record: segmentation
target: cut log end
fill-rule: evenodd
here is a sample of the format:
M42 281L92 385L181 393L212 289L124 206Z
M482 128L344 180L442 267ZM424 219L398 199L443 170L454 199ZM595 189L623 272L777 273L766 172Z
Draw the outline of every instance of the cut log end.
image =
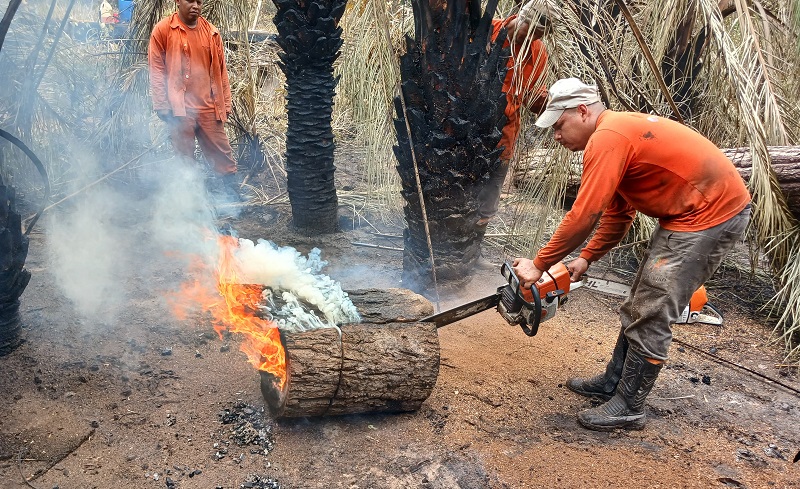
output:
M274 417L279 417L284 413L287 392L289 383L285 382L281 387L280 379L271 373L263 370L260 373L260 388L267 407L270 413Z
M341 326L341 336L336 328L328 328L298 333L286 333L281 335L286 354L287 379L283 386L275 376L268 372L260 371L261 391L268 409L273 417L297 417L414 411L420 407L435 386L439 368L439 343L435 325L431 323L395 323L381 324L362 323Z

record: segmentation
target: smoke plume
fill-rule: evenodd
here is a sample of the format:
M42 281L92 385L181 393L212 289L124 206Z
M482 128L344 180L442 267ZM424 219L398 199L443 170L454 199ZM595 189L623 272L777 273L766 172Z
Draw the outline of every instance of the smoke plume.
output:
M270 304L270 313L281 329L286 329L298 331L361 321L358 312L346 293L342 289L340 284L321 272L328 262L321 260L321 251L314 247L306 258L292 247L279 247L275 243L261 239L255 244L249 239L239 239L239 247L235 253L242 275L243 282L266 285L265 297ZM312 305L322 313L327 323L319 321L313 311L303 307L298 299ZM285 305L278 307L275 299L278 292Z

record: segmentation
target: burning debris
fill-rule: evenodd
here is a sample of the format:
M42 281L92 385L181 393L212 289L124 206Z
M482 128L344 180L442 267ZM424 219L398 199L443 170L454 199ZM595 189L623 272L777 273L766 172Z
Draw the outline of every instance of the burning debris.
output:
M222 427L216 434L211 457L214 461L231 461L237 465L242 464L246 456L266 457L274 449L275 443L273 435L273 427L268 418L264 416L264 408L255 406L242 402L238 402L232 406L221 411L218 416ZM233 487L263 489L281 489L278 481L267 476L249 473L241 484ZM265 460L264 467L269 468L272 464ZM232 487L227 485L223 486L219 485L215 487ZM194 473L189 473L189 477L193 477Z
M261 371L268 372L282 387L286 377L286 355L280 339L280 328L289 331L306 331L323 328L331 328L339 324L360 321L357 310L339 284L320 272L327 263L320 258L320 250L314 248L307 258L291 247L280 247L269 241L259 240L258 244L228 235L218 235L216 266L210 267L201 259L196 259L193 282L184 285L180 293L172 299L175 312L182 319L190 313L199 310L210 314L215 329L222 339L224 333L238 333L244 336L241 348L252 365Z
M281 489L281 486L279 482L271 478L265 476L261 476L257 474L249 474L246 479L245 482L240 485L240 489Z
M242 280L246 283L265 285L264 296L268 304L267 311L281 330L294 331L301 331L359 322L360 318L357 309L338 283L320 272L328 263L321 259L321 251L314 247L306 258L292 247L279 247L274 243L264 240L258 240L258 245L247 239L239 239L239 247L234 254L242 270ZM314 311L303 305L301 301L311 305L324 315L325 322L318 318ZM277 297L278 293L284 305L278 306Z

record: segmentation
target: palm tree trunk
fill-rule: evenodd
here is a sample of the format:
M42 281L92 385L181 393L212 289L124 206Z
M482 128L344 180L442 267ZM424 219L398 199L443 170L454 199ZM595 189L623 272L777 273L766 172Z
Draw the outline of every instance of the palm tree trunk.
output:
M277 8L274 22L278 31L277 42L284 51L280 54L280 66L286 77L288 126L286 136L286 162L288 194L292 208L293 225L300 230L320 234L338 231L338 202L334 181L334 145L331 121L333 98L338 79L333 77L333 62L338 56L342 43L340 21L347 0L273 0Z
M413 0L415 23L415 38L406 37L407 51L401 58L402 100L395 98L397 117L395 122L398 144L394 148L401 180L407 228L404 233L403 285L421 293L431 290L434 276L417 182L418 174L426 210L436 278L449 281L466 279L479 255L481 238L475 227L478 208L477 197L491 170L497 168L502 149L497 148L506 119L504 114L506 99L502 89L509 49L502 47L506 34L501 32L495 43L490 43L491 22L498 0L490 0L483 14L478 2L441 2L437 0Z

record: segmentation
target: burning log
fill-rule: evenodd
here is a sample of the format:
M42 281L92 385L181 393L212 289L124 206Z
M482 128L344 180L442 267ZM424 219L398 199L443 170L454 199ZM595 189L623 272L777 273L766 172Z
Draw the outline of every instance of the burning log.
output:
M379 290L370 289L348 292L364 317L376 322L344 325L339 329L327 328L297 333L281 332L281 343L286 352L286 379L282 382L269 372L261 371L261 390L270 412L277 417L292 417L414 411L427 399L436 383L439 366L439 343L435 324L415 322L433 312L432 304L422 297L402 289ZM379 313L382 304L390 304L382 318Z
M4 184L0 175L0 356L6 355L20 344L20 328L18 311L20 303L19 298L25 289L31 277L30 272L24 269L24 264L27 257L28 247L28 238L22 233L21 220L20 214L15 210L15 192L13 188Z
M399 323L377 324L362 323L341 326L341 334L335 327L281 335L282 344L286 351L287 379L282 387L271 374L261 371L261 390L270 411L275 417L293 417L412 411L417 410L430 394L436 382L439 365L439 343L435 325L431 323Z
M433 313L433 307L425 298L406 290L363 290L346 293L339 284L319 272L326 262L320 260L320 250L312 250L306 258L291 247L280 248L264 240L256 244L249 240L218 236L219 252L214 284L195 281L185 286L175 302L175 312L182 318L196 307L210 314L214 328L221 335L224 331L243 335L241 350L260 373L262 394L273 416L315 416L354 413L408 411L417 409L432 391L438 375L439 347L435 324L417 322ZM350 324L365 319L364 323Z

